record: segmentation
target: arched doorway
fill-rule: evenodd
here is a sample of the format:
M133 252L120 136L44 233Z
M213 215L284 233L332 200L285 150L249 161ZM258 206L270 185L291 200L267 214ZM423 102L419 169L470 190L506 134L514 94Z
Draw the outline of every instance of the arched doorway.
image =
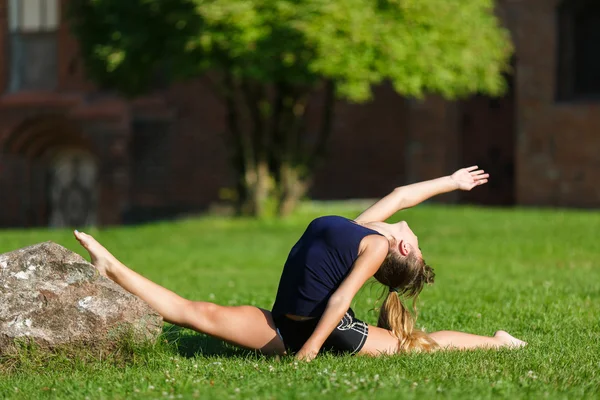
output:
M26 121L18 126L4 142L2 149L3 166L6 173L2 185L15 190L3 190L6 194L6 203L11 205L11 215L0 217L0 225L25 227L34 226L47 226L58 227L90 225L96 223L97 193L97 162L86 139L77 124L61 116L47 116Z
M62 148L48 160L48 173L47 188L49 204L49 225L53 227L94 225L96 221L96 214L97 192L96 188L97 174L97 163L89 152L79 149L72 149Z

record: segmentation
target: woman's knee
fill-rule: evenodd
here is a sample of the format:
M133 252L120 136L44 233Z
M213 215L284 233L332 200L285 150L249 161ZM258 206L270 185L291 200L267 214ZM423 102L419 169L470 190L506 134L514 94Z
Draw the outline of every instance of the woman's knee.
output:
M220 306L213 303L205 302L200 302L190 301L186 308L186 325L195 330L205 333L212 334L213 331L218 319Z

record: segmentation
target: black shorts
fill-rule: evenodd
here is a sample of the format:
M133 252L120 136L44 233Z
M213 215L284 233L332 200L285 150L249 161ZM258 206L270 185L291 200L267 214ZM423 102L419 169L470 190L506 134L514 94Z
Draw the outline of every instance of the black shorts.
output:
M349 309L340 322L323 344L321 351L328 351L340 354L355 354L359 352L365 344L368 334L368 325L364 322L356 319L353 310ZM292 320L284 315L273 318L278 332L288 350L293 353L298 352L313 333L320 319L319 317L307 320L300 321Z

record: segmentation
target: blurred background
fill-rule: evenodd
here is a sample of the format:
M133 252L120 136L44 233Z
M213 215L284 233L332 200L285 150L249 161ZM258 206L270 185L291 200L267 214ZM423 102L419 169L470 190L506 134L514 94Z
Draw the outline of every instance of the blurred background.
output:
M490 183L470 193L454 193L436 201L501 206L599 207L600 203L600 155L600 3L594 0L566 0L438 1L316 1L72 0L0 0L0 227L108 225L138 223L204 212L219 203L241 215L289 214L300 199L331 200L381 197L396 186L445 175L463 166L478 165L491 174Z

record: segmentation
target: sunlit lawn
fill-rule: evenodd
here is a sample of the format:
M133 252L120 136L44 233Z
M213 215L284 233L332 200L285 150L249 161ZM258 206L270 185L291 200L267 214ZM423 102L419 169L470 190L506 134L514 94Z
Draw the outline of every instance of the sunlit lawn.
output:
M438 397L461 398L598 398L600 394L600 212L533 210L502 210L433 206L424 206L401 214L418 234L426 260L436 268L436 284L425 289L421 297L419 324L428 330L453 329L488 335L501 328L529 342L528 348L513 351L441 352L433 354L413 354L378 358L321 356L311 363L295 363L292 358L272 359L235 349L187 330L167 333L158 345L134 348L131 354L114 357L86 355L76 358L66 355L44 356L32 351L20 358L0 361L0 398L28 399L47 398L278 398L423 398ZM148 277L189 298L215 301L221 304L252 304L267 308L271 307L285 255L311 219L320 214L356 215L360 208L345 204L311 205L286 221L258 221L211 217L143 226L91 231L123 262ZM69 232L58 230L33 230L25 231L0 231L0 252L51 239L81 253ZM370 311L379 292L378 284L365 287L353 305L359 317L375 324L376 314Z

